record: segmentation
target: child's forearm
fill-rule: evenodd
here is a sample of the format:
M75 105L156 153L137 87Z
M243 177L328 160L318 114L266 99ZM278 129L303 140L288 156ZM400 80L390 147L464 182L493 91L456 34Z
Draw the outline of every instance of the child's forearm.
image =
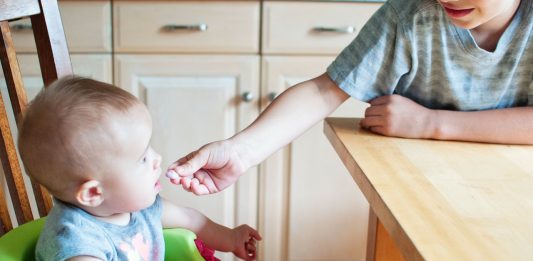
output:
M216 250L224 252L231 252L235 251L235 242L233 230L229 228L218 224L214 222L199 212L193 209L186 209L187 213L190 217L191 222L189 224L186 228L194 232L197 236L200 239L208 246Z
M469 112L447 111L439 110L435 111L434 124L435 128L433 137L436 139L449 140L457 140L481 142L509 144L533 144L533 107L519 107L515 108Z
M255 165L262 161L268 156L293 140L332 112L346 100L349 96L337 86L335 82L331 80L326 73L316 78L303 82L292 87L287 90L274 100L262 114L250 125L250 126L230 139L242 148L242 158L249 163L247 167Z
M216 223L204 216L205 220L196 233L199 238L208 246L218 251L227 252L232 252L236 250L235 239L235 234L232 229L229 228Z

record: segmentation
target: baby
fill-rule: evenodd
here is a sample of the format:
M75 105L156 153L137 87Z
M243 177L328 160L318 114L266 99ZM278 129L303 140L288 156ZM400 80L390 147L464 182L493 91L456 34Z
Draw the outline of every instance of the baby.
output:
M40 92L30 105L23 118L19 133L19 145L20 154L28 175L47 189L56 201L37 244L36 260L164 260L163 228L181 227L193 231L206 245L219 251L232 252L238 257L247 260L255 260L256 240L262 239L257 231L244 224L232 229L215 223L194 209L179 207L160 197L161 156L150 146L152 131L151 118L147 109L139 100L129 93L115 86L85 78L71 76L59 80Z

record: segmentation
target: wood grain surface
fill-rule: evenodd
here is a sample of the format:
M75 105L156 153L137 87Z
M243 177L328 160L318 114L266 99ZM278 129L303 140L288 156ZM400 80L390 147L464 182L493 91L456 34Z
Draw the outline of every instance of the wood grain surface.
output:
M502 145L460 142L394 138L377 135L361 129L359 125L359 119L327 118L323 130L347 168L369 202L372 208L400 249L407 260L533 260L533 146Z

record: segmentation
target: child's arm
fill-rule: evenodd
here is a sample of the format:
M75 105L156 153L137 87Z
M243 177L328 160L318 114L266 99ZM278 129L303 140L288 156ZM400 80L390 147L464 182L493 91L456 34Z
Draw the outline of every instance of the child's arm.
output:
M533 107L521 107L502 109L464 112L460 111L436 110L427 109L407 98L397 95L390 95L377 98L370 102L371 106L365 111L365 119L360 122L362 126L382 135L412 138L422 138L446 140L455 140L511 144L533 144Z
M253 123L244 130L227 140L211 143L179 160L169 168L168 176L172 178L174 183L180 184L186 189L198 194L207 194L217 192L234 183L248 168L257 164L274 152L286 145L333 111L349 97L346 93L339 88L335 82L331 80L326 73L318 77L296 85L283 92Z
M256 256L256 248L255 244L256 240L261 240L261 237L257 231L246 225L242 225L232 229L225 227L214 222L196 210L189 208L179 207L162 198L163 213L161 219L164 228L174 228L179 227L188 229L192 231L208 246L216 250L224 252L232 252L238 257L245 260L254 260Z

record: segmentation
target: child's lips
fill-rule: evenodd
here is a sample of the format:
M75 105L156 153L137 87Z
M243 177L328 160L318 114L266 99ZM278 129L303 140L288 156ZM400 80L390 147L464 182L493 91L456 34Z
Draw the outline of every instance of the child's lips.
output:
M154 186L157 191L161 191L162 187L159 180L155 183L155 186Z
M465 16L469 14L474 10L473 8L467 9L455 9L447 7L444 7L444 8L448 15L452 16L450 17L459 18Z

